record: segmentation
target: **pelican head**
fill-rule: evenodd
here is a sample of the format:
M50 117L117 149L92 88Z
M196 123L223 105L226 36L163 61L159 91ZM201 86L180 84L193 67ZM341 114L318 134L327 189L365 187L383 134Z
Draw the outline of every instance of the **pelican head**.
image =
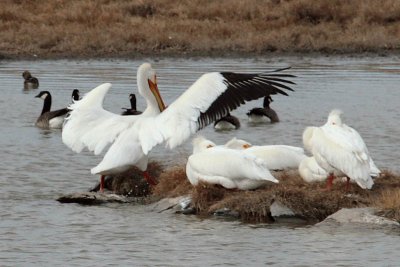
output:
M193 147L193 154L204 151L205 150L209 148L214 147L217 145L211 141L206 139L202 136L197 136L197 137L193 139L192 143Z
M138 89L139 93L147 100L149 106L158 106L160 113L165 109L165 105L162 99L158 89L157 82L156 73L149 63L143 63L138 69L137 75Z
M340 115L341 117L342 112L341 110L335 109L331 111L328 117L327 124L332 125L336 125L340 126L342 125L342 121Z
M225 144L225 147L232 149L234 149L241 150L246 149L252 146L251 143L250 143L246 141L241 139L238 139L235 137L233 138Z

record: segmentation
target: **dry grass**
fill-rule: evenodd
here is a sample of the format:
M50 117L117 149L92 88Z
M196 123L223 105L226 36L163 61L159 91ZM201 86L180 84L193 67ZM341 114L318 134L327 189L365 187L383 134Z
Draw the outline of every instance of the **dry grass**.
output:
M160 182L154 190L154 194L163 197L173 197L192 193L193 205L199 215L212 215L217 209L228 208L239 213L240 218L245 221L260 222L267 222L271 220L269 207L275 199L310 221L320 221L342 208L374 206L382 210L382 214L393 219L400 221L400 176L386 171L381 178L377 179L372 190L363 190L356 185L352 185L349 192L345 192L345 184L337 181L331 191L323 191L324 183L306 184L296 172L278 174L279 184L269 184L262 188L251 191L230 190L215 185L203 184L193 187L188 183L183 167L175 167L163 173L160 177Z
M400 2L396 0L374 1L376 0L332 1L304 0L251 0L247 1L233 0L210 1L198 0L151 0L147 1L107 0L79 0L75 1L61 0L2 0L0 4L0 30L2 34L0 45L0 54L4 57L31 57L35 55L42 58L57 57L135 57L145 54L172 55L222 55L246 53L261 54L273 51L284 52L330 52L397 51L400 46Z

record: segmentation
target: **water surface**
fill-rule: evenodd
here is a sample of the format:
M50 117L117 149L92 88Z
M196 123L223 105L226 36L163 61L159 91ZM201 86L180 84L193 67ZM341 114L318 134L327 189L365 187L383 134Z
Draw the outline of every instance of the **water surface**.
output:
M0 61L0 104L1 110L0 153L0 237L0 266L53 266L57 265L78 266L108 265L115 266L245 266L275 265L280 266L397 266L399 259L399 230L367 229L353 226L332 228L287 226L283 225L252 225L235 222L150 212L147 207L136 205L106 205L94 207L59 203L54 200L61 194L86 190L94 185L98 178L91 175L89 170L101 160L101 156L94 156L87 152L75 154L62 144L60 130L43 130L33 127L42 107L42 100L33 97L41 90L49 90L53 96L53 109L63 108L69 103L72 89L77 88L84 93L104 82L111 82L113 86L104 103L105 108L119 114L122 107L129 107L128 95L136 90L136 69L143 61L126 60L82 61L57 60L53 61ZM166 103L170 103L204 72L215 71L259 72L292 65L290 73L297 75L295 91L288 96L275 96L271 105L277 112L281 120L279 124L249 125L245 114L249 109L262 105L262 100L251 102L231 113L241 119L242 127L237 131L217 133L209 126L200 133L217 143L223 143L235 136L249 141L254 144L283 144L301 146L301 134L306 126L323 125L331 108L341 108L344 113L343 120L361 133L377 166L383 169L400 171L398 164L400 138L399 85L400 65L398 57L349 58L339 57L284 57L280 58L240 59L171 59L149 60L158 72L159 87ZM190 141L173 151L158 146L150 157L165 164L183 164L190 153ZM41 81L38 90L23 91L22 72L27 69ZM138 96L138 109L143 111L144 103Z

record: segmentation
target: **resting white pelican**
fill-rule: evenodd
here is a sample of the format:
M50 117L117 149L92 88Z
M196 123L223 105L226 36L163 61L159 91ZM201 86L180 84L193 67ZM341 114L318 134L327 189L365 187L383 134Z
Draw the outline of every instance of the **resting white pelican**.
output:
M303 148L285 145L275 145L253 146L248 142L244 140L233 138L225 144L226 147L234 149L245 149L245 153L250 153L255 156L264 160L266 163L269 170L276 170L274 171L282 170L297 169L301 161L306 157Z
M230 112L228 112L227 115L214 122L214 129L217 130L228 130L239 129L240 127L240 122L238 118L230 114Z
M158 90L155 72L149 63L144 63L138 69L137 80L139 93L146 99L147 107L140 116L123 116L111 113L103 109L102 104L105 96L112 84L102 84L91 91L81 100L71 105L71 112L65 124L62 136L64 143L74 151L79 152L86 147L98 155L107 145L112 144L101 162L91 170L92 174L106 175L121 172L134 165L143 171L147 169L148 154L152 148L158 144L165 143L171 149L183 143L189 136L225 115L245 102L272 94L288 94L282 89L293 90L284 83L295 84L285 79L294 75L276 73L284 69L258 74L241 74L229 72L214 72L204 74L188 89L166 109ZM148 175L144 172L145 177Z
M324 169L319 166L314 157L305 157L301 162L298 168L300 176L304 179L303 180L309 183L316 182L325 181L327 178L328 174Z
M319 166L323 168L328 174L327 189L331 189L333 180L335 176L347 176L347 181L351 180L357 183L362 189L371 189L373 185L373 181L371 177L372 164L370 162L372 161L367 148L363 140L357 131L343 123L340 116L343 113L339 110L334 110L330 112L327 122L322 127L307 127L303 133L303 141L305 148L311 152ZM348 189L349 182L346 187Z
M216 146L210 141L202 137L198 137L193 140L193 154L189 156L186 168L186 173L189 180L192 185L197 185L201 181L213 184L218 184L229 189L235 189L248 190L255 189L263 185L268 181L278 183L278 180L274 178L266 166L264 161L241 150L230 149L223 146Z
M309 183L314 182L319 182L324 181L328 178L328 174L324 169L319 166L314 157L305 157L301 162L299 166L299 173L303 180ZM370 167L370 173L371 177L375 177L379 176L380 172L380 171L375 165L371 158L369 163ZM340 175L342 175L344 179L345 178L344 174L340 172L336 172Z
M245 114L248 116L250 122L258 123L263 122L267 122L268 118L272 124L273 123L279 122L279 118L276 112L270 107L270 103L273 102L271 96L265 96L264 99L263 104L263 108L254 108L250 110L249 111L249 112Z

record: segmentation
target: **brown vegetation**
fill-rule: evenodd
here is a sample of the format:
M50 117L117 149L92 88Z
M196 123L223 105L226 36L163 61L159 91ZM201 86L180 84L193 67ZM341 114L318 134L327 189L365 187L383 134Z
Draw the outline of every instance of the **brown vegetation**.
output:
M147 1L107 0L79 0L75 1L61 0L1 0L0 5L0 30L2 34L0 45L0 56L29 58L36 54L39 58L58 57L135 57L145 54L170 55L224 55L245 53L262 54L274 51L283 52L330 52L397 51L400 46L400 2L396 0L374 1L376 0L332 1L304 0L251 0L247 1L235 0L207 1L201 0L151 0Z
M155 196L168 197L174 197L188 194L192 195L193 206L199 215L210 215L220 209L227 208L238 213L242 220L256 222L267 222L271 220L269 207L275 199L279 201L310 222L315 221L321 221L342 208L374 206L382 210L382 214L390 218L400 221L400 176L394 174L387 171L383 173L382 177L375 180L375 184L372 190L364 190L353 184L349 192L345 192L345 185L338 180L331 191L323 191L324 183L306 184L296 172L276 174L281 183L277 184L269 184L262 188L250 191L230 190L215 185L203 184L193 187L189 183L185 174L184 167L174 167L163 172L159 182L154 191Z

